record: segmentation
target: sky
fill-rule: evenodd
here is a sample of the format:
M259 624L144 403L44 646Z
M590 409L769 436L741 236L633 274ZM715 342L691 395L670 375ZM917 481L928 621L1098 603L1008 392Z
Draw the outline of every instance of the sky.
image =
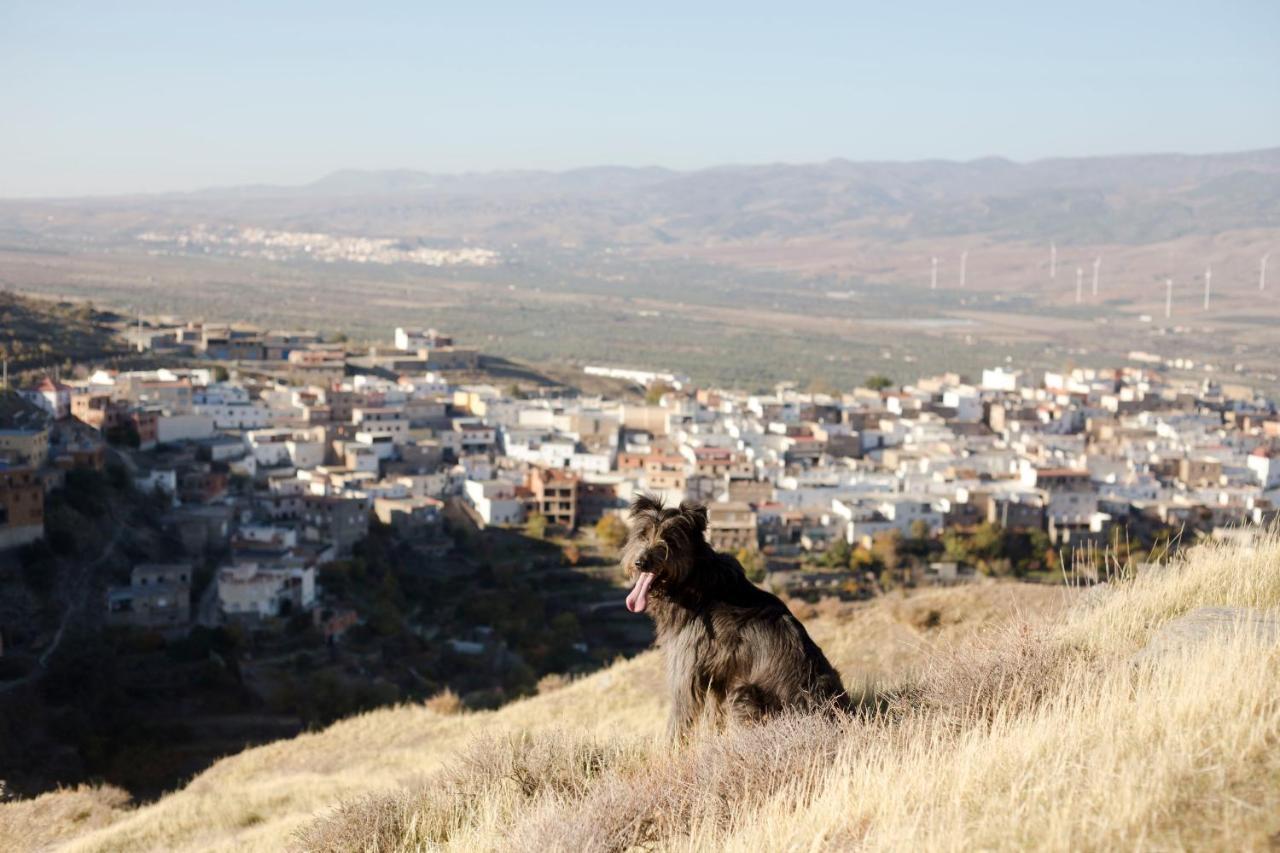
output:
M1018 160L1158 151L1217 152L1280 146L1280 1L942 2L736 3L376 2L85 2L2 0L0 4L0 197L158 192L255 183L303 184L340 168L403 168L448 172L622 164L689 169L728 163L951 159L1003 156Z

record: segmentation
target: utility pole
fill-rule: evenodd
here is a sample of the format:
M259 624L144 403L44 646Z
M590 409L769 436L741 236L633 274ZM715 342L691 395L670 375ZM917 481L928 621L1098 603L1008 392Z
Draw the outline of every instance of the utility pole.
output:
M1095 300L1098 296L1099 280L1099 275L1101 260L1101 256L1096 256L1093 263L1092 288L1092 296Z
M1172 297L1173 282L1172 278L1166 278L1165 318L1168 319L1171 317Z
M1205 272L1204 279L1205 284L1204 289L1203 308L1206 312L1210 309L1211 286L1212 272L1211 267L1207 267Z
M937 290L938 259L935 255L931 260L931 290Z

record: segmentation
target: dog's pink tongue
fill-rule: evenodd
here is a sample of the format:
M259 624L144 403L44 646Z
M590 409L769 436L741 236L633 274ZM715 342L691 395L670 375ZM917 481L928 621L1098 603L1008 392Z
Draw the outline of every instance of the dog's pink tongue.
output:
M647 594L655 576L650 572L643 572L638 575L636 582L626 599L626 605L629 611L636 613L643 612L647 605Z

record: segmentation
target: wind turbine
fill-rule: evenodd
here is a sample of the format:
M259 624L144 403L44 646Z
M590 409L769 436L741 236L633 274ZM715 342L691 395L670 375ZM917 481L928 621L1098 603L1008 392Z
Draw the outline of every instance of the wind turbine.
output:
M1211 284L1212 275L1211 266L1206 268L1204 276L1205 285L1204 290L1203 310L1208 311L1210 306Z
M1095 299L1098 295L1099 279L1099 275L1101 260L1101 256L1096 256L1093 263L1092 288L1092 295Z
M932 265L931 276L931 290L937 290L938 257L934 256L931 260Z
M1083 268L1077 266L1076 283L1076 289L1075 300L1076 304L1080 304L1082 301L1083 273Z
M1166 285L1165 316L1168 320L1171 316L1172 298L1173 282L1172 278L1166 278Z
M968 251L966 250L962 252L960 259L960 287L961 289L965 288L966 284L967 261Z
M1267 252L1262 257L1260 263L1259 292L1265 291L1267 266L1268 260L1271 253Z

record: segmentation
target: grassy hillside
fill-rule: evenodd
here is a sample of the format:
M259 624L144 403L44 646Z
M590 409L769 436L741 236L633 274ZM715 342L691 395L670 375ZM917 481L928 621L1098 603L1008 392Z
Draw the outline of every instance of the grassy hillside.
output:
M81 361L122 355L127 352L123 342L116 338L114 324L121 320L117 315L95 309L91 303L56 301L25 296L0 290L0 357L8 359L11 378L16 379L23 371L50 370ZM0 274L0 285L5 282Z
M418 706L378 712L223 760L180 791L137 811L122 809L111 791L65 793L0 808L0 831L34 846L59 831L65 850L276 849L288 845L327 850L481 849L844 849L857 845L875 849L1264 849L1280 826L1280 648L1250 633L1223 634L1135 664L1133 657L1166 622L1200 605L1224 605L1280 611L1280 535L1252 548L1213 546L1193 550L1179 563L1103 589L1072 593L1028 586L997 586L931 592L807 616L850 683L881 698L876 713L840 724L803 717L699 739L680 751L663 742L659 661L650 653L553 692L489 713L445 717ZM76 817L86 830L76 838L67 827Z

